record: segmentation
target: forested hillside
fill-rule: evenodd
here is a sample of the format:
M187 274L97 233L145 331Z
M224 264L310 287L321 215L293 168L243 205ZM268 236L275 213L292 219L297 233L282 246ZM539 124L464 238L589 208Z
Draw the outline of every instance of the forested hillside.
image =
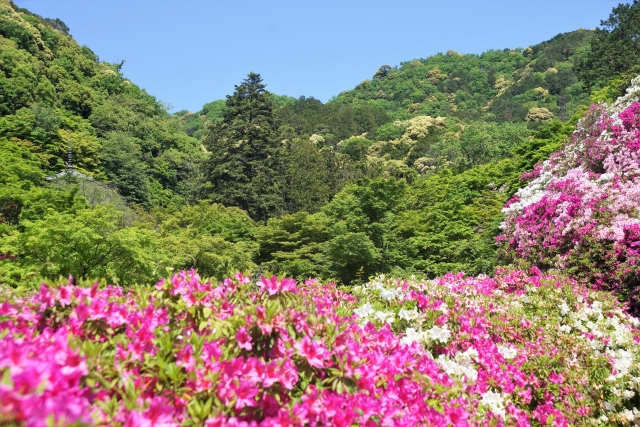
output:
M301 277L333 278L343 283L357 283L376 273L416 274L434 277L453 270L475 274L492 272L497 262L494 238L498 235L502 206L522 184L518 177L560 147L591 99L613 99L629 77L619 74L613 85L591 95L579 77L588 67L590 43L599 32L579 30L530 47L490 51L477 55L451 52L379 69L372 79L324 104L312 97L293 98L269 93L259 74L252 73L224 100L211 102L198 112L168 113L165 105L122 76L123 65L102 62L88 47L76 44L63 22L40 17L3 0L0 18L1 95L0 139L2 158L0 273L7 284L38 283L41 278L104 276L119 283L152 283L169 269L196 268L203 274L221 278L237 270L286 273ZM43 179L64 170L70 140L75 170L95 180L68 177L47 183Z
M575 64L584 56L594 32L582 29L570 33L560 34L552 39L530 47L518 47L487 51L481 54L460 54L453 50L430 57L404 62L394 67L382 65L370 79L364 80L353 90L342 92L334 101L342 104L368 102L390 112L395 119L406 119L416 115L449 116L467 120L479 119L494 122L534 120L532 109L544 108L549 118L554 116L564 120L571 116L588 96L575 74Z

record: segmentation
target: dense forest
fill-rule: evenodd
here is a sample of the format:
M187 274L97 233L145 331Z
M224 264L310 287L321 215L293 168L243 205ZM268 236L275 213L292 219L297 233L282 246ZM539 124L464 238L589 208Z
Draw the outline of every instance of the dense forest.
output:
M77 350L102 373L81 373L63 382L76 406L52 424L146 425L468 425L564 425L624 425L640 418L637 357L639 299L640 231L637 151L640 119L640 2L618 5L596 30L579 29L529 47L516 47L463 55L453 51L378 68L371 77L324 103L310 96L294 97L272 94L256 69L241 78L226 98L205 104L200 111L169 113L168 107L122 75L126 63L104 63L88 46L79 46L62 20L41 17L7 0L0 0L0 338L0 425L32 425L27 403L9 400L7 388L19 383L4 356L29 336L33 361L55 341L61 355ZM261 387L247 398L230 373L247 365L247 382L263 371ZM360 367L365 359L388 377L373 381ZM66 321L70 324L69 344L52 338ZM312 399L339 407L321 416ZM219 361L215 367L193 360L196 352ZM120 390L103 399L85 390ZM79 409L100 401L98 413ZM280 383L263 378L272 367ZM209 395L206 384L216 383L220 391ZM504 362L501 369L488 367L495 358ZM121 367L119 359L141 364ZM125 343L137 336L140 348ZM38 399L54 398L39 390Z
M202 275L223 278L237 270L259 274L266 271L304 277L332 278L343 283L355 283L377 273L416 274L434 277L450 271L489 273L498 263L494 238L498 235L502 206L521 184L518 177L560 146L592 99L612 99L631 78L619 73L592 84L604 87L612 77L623 81L612 89L593 90L579 79L586 71L595 31L577 30L527 48L493 50L478 55L449 53L378 69L371 79L323 104L312 97L293 98L269 93L259 74L250 73L226 99L204 104L202 111L168 114L166 106L122 76L122 65L102 62L88 47L76 44L63 21L42 18L5 1L1 10L0 141L3 152L1 211L0 278L13 286L61 276L102 277L121 284L153 283L169 270L196 268ZM49 182L43 179L65 170L69 140L72 145L74 169L92 180L69 176Z

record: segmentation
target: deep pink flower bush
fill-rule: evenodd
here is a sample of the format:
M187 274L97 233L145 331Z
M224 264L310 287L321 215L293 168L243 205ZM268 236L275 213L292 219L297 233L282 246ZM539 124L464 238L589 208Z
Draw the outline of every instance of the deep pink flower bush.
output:
M626 315L615 300L602 293L594 293L572 281L552 276L503 271L494 279L450 275L428 282L377 280L348 294L312 280L300 285L290 279L264 278L255 283L239 274L220 283L203 282L195 273L182 272L152 288L137 287L127 291L111 286L42 285L40 291L28 297L1 295L0 316L0 424L4 425L239 426L316 426L519 425L625 423L638 418L636 391L640 378L637 322Z
M356 300L333 286L310 281L300 286L292 279L263 278L254 284L240 274L219 284L203 283L195 273L181 273L169 280L158 283L155 290L136 288L126 293L115 287L85 289L66 284L55 288L43 284L40 292L27 299L11 298L0 306L0 331L3 335L0 368L3 380L0 396L1 421L27 425L64 425L77 422L99 425L149 426L200 425L212 426L353 425L445 425L452 419L464 419L470 416L463 400L451 388L453 382L423 348L404 346L389 328L359 327L352 310Z
M524 178L533 179L509 201L503 210L507 217L502 225L504 233L497 239L507 260L526 263L545 269L558 269L583 281L602 288L613 290L625 298L630 298L633 307L638 308L636 290L640 265L640 225L638 209L640 204L640 77L633 80L627 94L611 105L594 105L579 123L570 143Z

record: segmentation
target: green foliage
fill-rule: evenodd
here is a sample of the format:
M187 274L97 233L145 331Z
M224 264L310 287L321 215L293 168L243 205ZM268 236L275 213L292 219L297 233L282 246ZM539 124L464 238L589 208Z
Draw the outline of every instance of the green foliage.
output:
M285 177L283 184L287 212L296 212L300 211L315 212L320 210L342 186L338 184L340 188L335 188L332 181L340 175L335 163L331 161L334 153L328 150L320 150L317 145L305 138L296 138L291 141L285 140L281 154L284 166L283 172Z
M364 279L382 268L381 264L385 243L385 236L390 218L402 209L404 197L407 190L407 184L402 180L380 178L373 180L365 179L348 186L335 196L331 202L323 208L321 213L313 215L302 212L270 220L266 226L261 227L257 235L259 246L258 260L267 268L279 272L297 273L302 277L334 277L347 284L359 279Z
M502 207L507 199L508 181L520 175L513 162L506 160L499 163L492 163L472 168L460 174L453 174L451 170L446 169L415 185L412 189L411 198L413 202L412 208L402 213L395 235L406 239L406 257L409 263L402 267L411 271L417 271L434 278L449 271L463 271L468 274L489 273L495 265L496 251L493 241L498 233Z
M579 30L570 33L560 34L552 39L526 49L504 50L490 50L479 55L460 55L452 51L434 56L401 63L399 67L382 66L371 81L366 80L352 90L343 92L331 103L357 107L365 104L384 109L394 120L405 120L416 115L428 115L434 117L457 117L464 120L503 121L523 121L529 109L533 107L547 108L555 114L569 117L588 100L588 94L583 92L573 69L573 63L582 53L594 33L586 30ZM377 138L384 140L396 139L396 135L385 135L384 131Z
M329 266L333 274L340 279L341 283L350 284L358 279L361 281L365 279L375 272L381 258L380 253L368 236L362 232L347 232L336 236L328 242L324 250L329 261Z
M4 138L0 138L0 151L2 154L0 157L0 184L4 186L15 184L19 184L24 188L28 189L32 186L40 184L44 178L44 174L40 168L40 162L25 146L17 143L12 143Z
M381 107L366 103L351 105L333 101L325 104L314 98L302 96L294 102L289 103L278 110L278 116L282 122L290 126L299 134L309 135L316 134L322 136L327 145L335 146L340 141L356 135L370 134L373 138L377 128L391 120L387 113Z
M330 225L323 215L311 215L306 212L299 212L276 219L270 219L266 225L258 229L256 239L259 245L257 259L266 270L285 272L300 278L324 277L328 274L323 255L323 246L331 238Z
M137 140L123 133L117 132L110 132L102 142L101 151L101 160L104 166L107 177L115 184L124 198L133 203L143 204L147 201L149 186L148 179L146 175L146 171L147 167L142 160L142 155L140 147Z
M0 272L3 282L13 284L34 280L40 277L51 279L71 275L78 278L104 277L115 284L128 285L135 283L149 284L158 279L162 273L156 255L159 249L158 243L152 231L134 227L123 227L120 222L121 214L113 209L100 207L95 209L85 209L72 213L60 213L49 209L41 219L32 221L24 220L21 224L23 232L7 236L0 245L0 251L12 254L17 257L17 261L0 263Z
M630 69L634 66L640 65L640 41L638 37L640 30L640 4L639 0L634 0L632 4L620 4L614 8L608 19L601 21L601 28L596 29L595 35L590 42L590 49L586 54L577 64L577 71L584 85L589 88L605 86L609 80Z
M204 200L195 205L184 207L173 215L165 215L161 227L161 243L166 252L171 254L170 265L176 269L196 269L206 276L216 277L221 279L230 275L239 270L248 271L255 269L253 257L258 245L253 241L256 230L255 224L244 211L234 207L227 207Z
M464 129L459 138L451 138L449 147L444 146L445 153L454 151L447 160L452 163L467 168L475 165L479 165L511 157L526 140L530 132L524 124L518 123L505 123L499 124L488 122L470 122Z
M0 255L16 256L0 261L0 281L14 285L70 273L80 277L102 276L122 284L152 283L163 268L190 269L221 279L239 269L254 273L272 271L302 278L318 277L353 284L381 272L437 276L453 270L474 274L492 271L496 263L494 239L498 233L503 203L521 185L520 176L561 147L587 102L613 99L620 94L635 69L628 63L610 74L600 76L598 49L612 48L627 63L636 43L620 42L634 30L637 3L617 7L602 31L577 30L525 49L490 50L479 55L460 55L453 51L378 69L373 78L323 104L312 97L291 98L268 93L259 75L252 73L226 99L206 103L200 112L167 114L168 107L122 76L122 64L103 63L88 47L76 44L62 21L46 19L0 1ZM68 140L73 145L74 167L95 181L70 180L44 185L43 178L65 169ZM578 76L592 76L596 86L608 85L589 95ZM553 120L524 123L532 111L548 111Z
M213 200L229 206L237 206L247 211L252 218L264 220L282 209L281 183L278 171L280 145L277 139L278 122L275 116L272 102L259 74L250 73L241 85L237 85L233 95L228 96L223 121L212 126L203 137L203 142L211 153L207 161L207 177L210 183L210 195Z
M399 139L403 134L406 130L406 126L399 126L393 123L385 123L378 128L376 132L376 139L380 141L389 141L395 139Z
M354 161L358 161L362 160L366 153L368 149L373 143L373 141L365 138L356 137L352 137L342 142L338 146L339 152L347 155Z
M97 137L107 139L111 132L120 132L140 147L133 152L143 163L150 176L145 178L150 184L140 186L136 195L127 190L127 198L138 203L143 201L149 206L176 204L193 199L198 190L199 164L204 155L198 141L185 133L179 119L169 116L164 105L124 78L120 71L123 64L103 63L87 46L80 46L68 35L69 29L62 21L42 18L9 2L1 2L0 7L0 135L24 145L39 157L43 168L49 176L65 168L68 139L73 142L74 166L78 171L99 179L105 177L105 170L99 160L109 150L100 149L101 141ZM122 154L114 153L113 158Z

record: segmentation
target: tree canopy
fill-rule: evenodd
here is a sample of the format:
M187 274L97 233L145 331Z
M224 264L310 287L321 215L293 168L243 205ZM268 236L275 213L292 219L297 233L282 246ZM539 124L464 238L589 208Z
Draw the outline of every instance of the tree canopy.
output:
M277 138L278 122L274 113L274 106L259 74L251 73L240 85L236 85L233 95L228 95L222 121L211 126L202 139L210 154L206 162L206 172L212 200L219 202L227 206L237 206L247 211L252 218L264 220L280 211L282 207L281 183L279 167L280 145Z
M577 71L585 86L591 88L595 86L605 86L609 80L624 72L637 68L640 63L640 1L634 0L632 4L620 4L614 8L608 19L601 21L601 28L595 29L595 35L591 40L589 45L590 49L586 56L577 63Z

